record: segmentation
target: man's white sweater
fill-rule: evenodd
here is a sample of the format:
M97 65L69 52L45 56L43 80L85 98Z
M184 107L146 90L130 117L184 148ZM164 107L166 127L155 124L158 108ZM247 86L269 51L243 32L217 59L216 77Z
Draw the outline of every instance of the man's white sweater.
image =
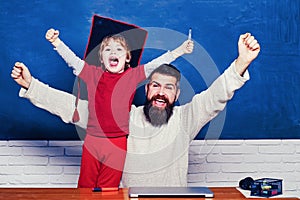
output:
M196 136L202 127L215 117L221 111L225 108L227 101L233 97L234 91L242 87L249 78L247 70L242 78L235 70L235 62L233 62L229 68L219 77L213 83L208 89L194 96L191 102L184 105L174 107L174 111L168 123L159 127L152 126L146 119L143 112L143 107L132 106L130 114L130 133L127 146L128 150L123 175L122 182L124 187L137 186L187 186L188 156L189 144ZM53 89L33 78L28 90L21 89L20 96L27 98L35 105L61 117L64 122L68 123L72 123L72 117L75 107L75 96L64 92ZM80 117L80 121L75 124L85 129L88 115L87 101L80 100L78 106L78 110Z

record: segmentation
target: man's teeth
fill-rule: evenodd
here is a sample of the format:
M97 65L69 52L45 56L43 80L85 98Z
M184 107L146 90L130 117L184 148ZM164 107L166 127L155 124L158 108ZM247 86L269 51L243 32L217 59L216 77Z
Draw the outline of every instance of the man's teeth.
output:
M156 99L156 101L163 103L166 101L161 99Z

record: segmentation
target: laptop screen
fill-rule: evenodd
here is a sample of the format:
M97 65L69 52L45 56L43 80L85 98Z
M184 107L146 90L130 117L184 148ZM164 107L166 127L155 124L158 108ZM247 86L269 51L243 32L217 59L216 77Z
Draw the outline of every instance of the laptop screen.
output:
M128 191L129 197L136 197L134 198L141 197L197 197L210 198L215 197L213 193L209 188L205 187L130 187Z

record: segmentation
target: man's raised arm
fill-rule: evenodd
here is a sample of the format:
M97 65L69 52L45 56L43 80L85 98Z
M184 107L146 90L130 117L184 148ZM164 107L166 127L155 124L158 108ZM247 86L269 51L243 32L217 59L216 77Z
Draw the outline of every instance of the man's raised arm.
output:
M27 67L23 63L17 62L13 68L11 75L12 78L22 87L18 96L26 98L32 103L36 106L45 110L53 114L58 116L66 123L73 123L72 117L75 109L75 103L76 97L73 95L66 92L55 89L47 85L32 77ZM74 124L80 127L85 129L87 124L88 114L88 102L84 100L79 100L77 109L80 116L80 120Z

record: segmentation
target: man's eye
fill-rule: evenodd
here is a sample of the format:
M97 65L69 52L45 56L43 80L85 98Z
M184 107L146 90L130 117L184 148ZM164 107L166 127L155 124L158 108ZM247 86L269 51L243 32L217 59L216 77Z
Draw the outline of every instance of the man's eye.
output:
M159 87L159 85L154 83L152 83L151 86L154 87Z
M175 89L171 86L166 86L166 89L168 90L172 90Z

